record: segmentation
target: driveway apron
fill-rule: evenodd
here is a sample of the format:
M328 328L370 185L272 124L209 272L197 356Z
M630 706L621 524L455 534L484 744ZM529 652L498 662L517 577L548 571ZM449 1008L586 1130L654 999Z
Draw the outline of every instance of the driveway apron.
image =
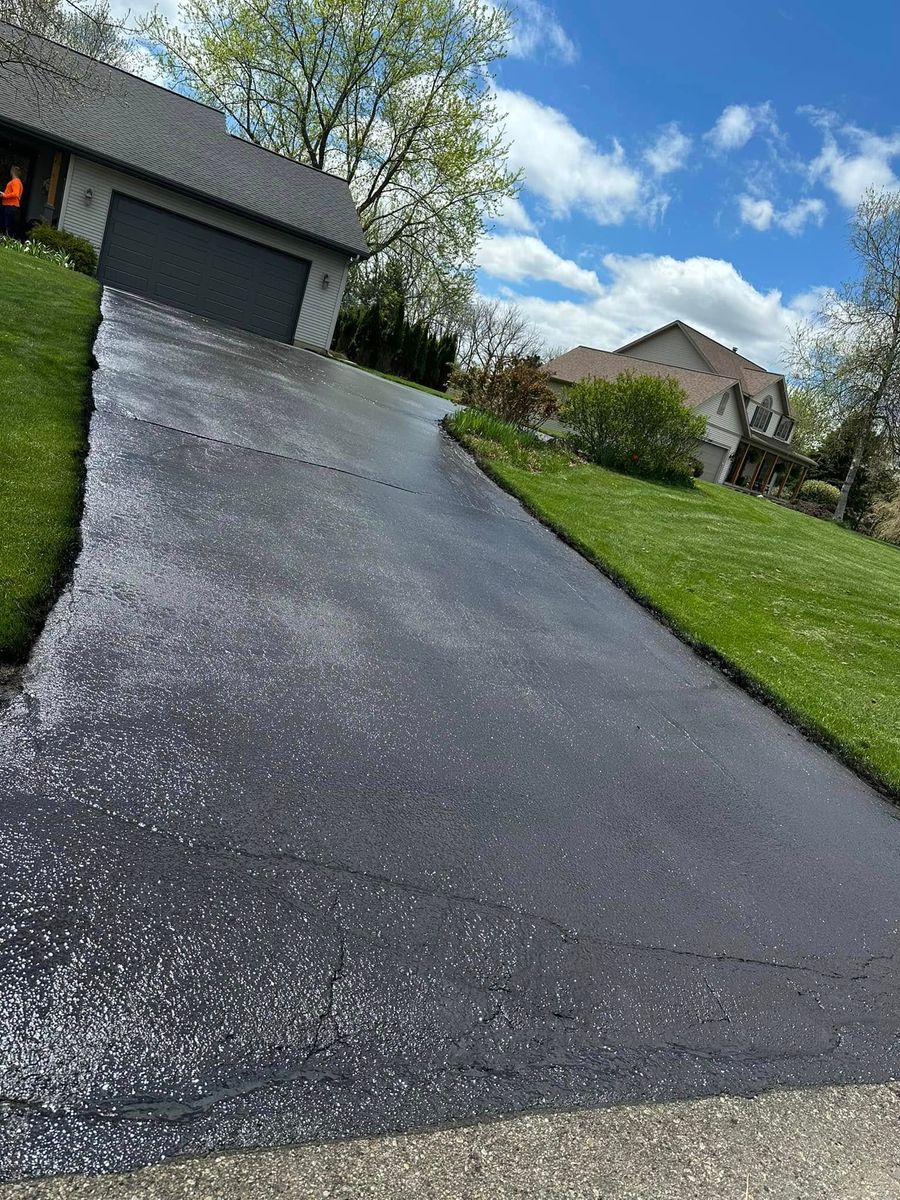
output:
M129 1168L178 1154L440 1126L510 1112L893 1079L898 1074L900 831L892 808L857 778L731 684L491 484L439 429L444 401L307 353L107 291L98 341L83 547L71 585L54 610L17 693L0 719L4 884L0 898L0 1168L4 1177Z

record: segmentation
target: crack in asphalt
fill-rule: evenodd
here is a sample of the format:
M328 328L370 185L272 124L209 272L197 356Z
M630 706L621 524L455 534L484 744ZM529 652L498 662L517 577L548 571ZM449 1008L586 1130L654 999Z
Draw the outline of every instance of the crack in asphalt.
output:
M244 847L211 843L156 827L74 796L68 796L79 806L141 831L146 835L168 840L193 853L272 864L283 862L311 869L362 880L431 899L466 905L520 919L524 918L545 925L559 933L564 942L587 944L605 949L631 950L639 953L669 955L705 962L755 966L778 971L799 971L821 978L845 982L867 981L869 968L877 961L893 962L893 955L877 954L866 957L853 975L803 963L763 959L723 953L719 954L655 944L603 938L568 926L547 915L500 901L433 887L352 866L338 861L321 859L286 850L254 851Z
M371 475L281 452L266 449L185 429L132 414L127 415L135 422L222 447L293 463L375 484L410 495L440 499L447 509L464 508L502 519L522 523L534 520L528 513L518 516L495 507L483 509L474 504L465 504L438 496L437 493L412 488Z

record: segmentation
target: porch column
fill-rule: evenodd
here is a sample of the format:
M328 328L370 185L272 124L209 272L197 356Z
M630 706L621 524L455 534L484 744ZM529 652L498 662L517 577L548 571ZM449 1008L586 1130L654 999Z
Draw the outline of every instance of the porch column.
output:
M744 443L742 449L739 445L738 452L735 457L727 482L735 484L743 467L744 461L750 448L749 443Z
M791 495L790 499L793 501L796 497L806 478L809 469L804 467L801 472L797 483Z
M54 152L48 188L46 202L43 214L43 219L45 223L52 225L56 210L56 204L62 161L62 152L58 150Z
M782 460L777 457L777 455L773 457L773 462L764 480L760 489L761 493L765 494L767 487L776 467Z

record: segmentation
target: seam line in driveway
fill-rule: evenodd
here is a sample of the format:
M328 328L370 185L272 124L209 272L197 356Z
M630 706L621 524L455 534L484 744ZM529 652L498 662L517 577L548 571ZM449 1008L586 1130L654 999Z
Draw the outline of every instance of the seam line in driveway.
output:
M223 439L140 417L134 417L137 422L214 444L295 463L318 468L374 483L410 494L418 495L425 494L399 484L332 465L306 459L296 456Z
M216 445L273 458L339 474L402 492L409 495L440 498L436 493L414 489L397 483L336 466L296 456L215 437L142 417L133 416L136 422ZM482 509L475 505L461 504L457 501L447 501L447 507L463 507L498 518L518 522L526 522L532 519L528 516L519 517L488 508Z

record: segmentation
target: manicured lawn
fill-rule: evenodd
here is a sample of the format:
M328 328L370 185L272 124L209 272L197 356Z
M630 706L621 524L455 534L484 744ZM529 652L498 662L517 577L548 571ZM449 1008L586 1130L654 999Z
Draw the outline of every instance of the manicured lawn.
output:
M92 343L99 318L99 287L94 279L0 248L0 508L4 530L0 542L0 662L13 663L24 659L77 549L82 498Z
M487 470L541 519L658 612L686 639L719 655L736 673L852 764L900 797L900 550L758 498L702 482L690 489L650 483L575 461L556 447L536 447L534 441L513 450L477 436L463 411L447 419Z
M452 402L452 397L446 393L409 380L402 377L386 373L354 363L349 360L345 360L350 365L365 372L379 377L438 397Z

